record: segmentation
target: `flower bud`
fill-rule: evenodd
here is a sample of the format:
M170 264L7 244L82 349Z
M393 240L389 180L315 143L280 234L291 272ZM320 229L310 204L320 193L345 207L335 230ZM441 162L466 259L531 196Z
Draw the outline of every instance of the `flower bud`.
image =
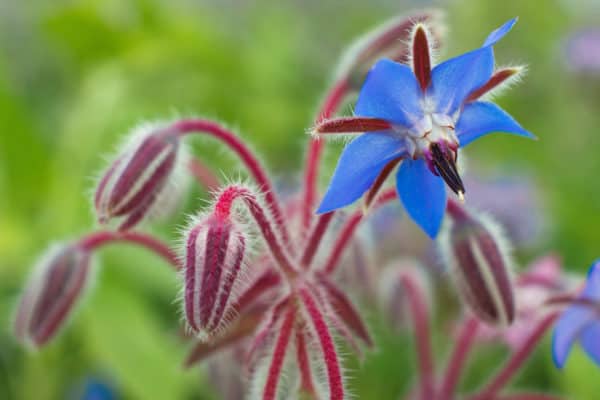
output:
M15 335L22 342L36 347L40 347L50 340L64 324L67 318L71 314L77 303L82 297L84 290L88 285L90 280L90 253L78 247L71 245L58 245L50 248L37 264L26 286L16 313L15 328Z
M214 214L193 225L186 236L184 280L184 314L190 328L201 340L205 340L218 334L233 317L241 283L240 278L243 272L246 243L246 238L243 232L228 218L220 214Z
M509 255L506 247L503 243L503 237L497 227L489 218L469 213L459 208L457 204L449 205L448 212L452 216L449 228L440 239L444 258L455 278L461 296L476 316L487 323L506 326L512 323L515 315L514 295L508 268L509 262Z
M142 126L133 133L131 140L120 154L110 166L100 181L95 196L95 207L99 223L105 223L114 218L122 218L118 229L123 230L131 228L137 224L148 215L164 207L169 198L174 195L176 187L171 187L177 180L175 175L181 155L179 139L164 128L153 126Z

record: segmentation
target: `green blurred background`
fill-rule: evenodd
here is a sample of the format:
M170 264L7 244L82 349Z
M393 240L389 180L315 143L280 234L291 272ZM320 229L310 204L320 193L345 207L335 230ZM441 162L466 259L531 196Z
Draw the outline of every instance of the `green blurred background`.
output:
M38 253L54 240L72 238L90 229L94 224L89 197L94 179L126 130L143 120L195 114L221 119L239 128L276 173L293 181L302 159L306 133L341 52L352 39L393 15L433 4L416 1L291 1L206 1L178 0L0 1L0 399L49 399L76 398L77 389L88 376L110 382L121 399L217 399L201 369L183 372L180 367L186 348L177 337L178 309L174 302L178 280L159 260L139 250L115 246L101 253L101 273L85 304L64 334L38 354L28 353L17 345L11 335L12 311L21 286ZM542 140L531 142L499 135L474 144L466 152L469 157L516 174L532 175L539 185L553 230L538 248L519 255L521 264L550 249L560 253L571 270L582 272L599 253L600 171L600 71L582 74L571 71L563 51L566 36L600 21L600 8L594 1L539 1L503 0L438 2L448 13L448 56L478 46L490 30L517 14L521 21L496 49L500 63L529 64L527 79L499 99L499 103ZM350 384L359 399L393 399L409 386L413 376L411 342L382 326L377 328L379 348L361 367L354 363ZM600 372L577 350L563 372L554 371L546 344L517 382L519 386L554 390L581 399L595 399L600 391ZM208 140L195 147L205 159L232 177L240 173L230 156ZM478 355L479 375L491 371L502 357L502 348L492 349ZM171 224L159 224L155 230L169 239L182 218ZM192 211L202 193L197 190L189 197L188 209ZM435 342L440 351L446 347L447 337L442 331ZM470 379L477 383L477 372Z

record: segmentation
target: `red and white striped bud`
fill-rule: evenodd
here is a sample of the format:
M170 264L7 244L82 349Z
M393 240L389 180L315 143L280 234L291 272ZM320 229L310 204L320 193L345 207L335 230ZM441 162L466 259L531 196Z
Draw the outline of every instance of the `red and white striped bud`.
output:
M219 334L231 320L234 316L244 271L244 259L247 243L246 235L231 219L219 213L215 213L194 223L186 235L184 279L184 294L183 298L185 318L191 330L202 340L207 340Z
M158 213L163 213L171 206L179 191L182 159L185 157L182 153L180 140L168 128L158 125L145 125L134 130L129 141L104 174L100 180L95 195L94 204L98 220L102 224L116 218L120 219L119 230L127 230L141 222L145 217Z
M490 218L465 211L455 203L451 202L448 209L450 224L440 239L444 258L456 280L458 288L463 299L478 318L490 324L506 326L513 322L515 315L515 303L509 268L511 264L509 251L504 238L499 228Z
M36 265L30 278L26 285L16 312L15 327L15 335L23 343L37 348L47 343L65 323L83 294L90 281L90 253L76 246L70 245L57 245L50 248L41 258Z

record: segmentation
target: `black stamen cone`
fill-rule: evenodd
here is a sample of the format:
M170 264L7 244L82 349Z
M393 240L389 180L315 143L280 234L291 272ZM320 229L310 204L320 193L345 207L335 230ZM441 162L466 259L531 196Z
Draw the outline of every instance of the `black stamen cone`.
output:
M453 152L447 148L444 152L436 142L430 147L433 164L439 174L444 180L453 192L459 196L465 193L464 186L456 167L456 158Z

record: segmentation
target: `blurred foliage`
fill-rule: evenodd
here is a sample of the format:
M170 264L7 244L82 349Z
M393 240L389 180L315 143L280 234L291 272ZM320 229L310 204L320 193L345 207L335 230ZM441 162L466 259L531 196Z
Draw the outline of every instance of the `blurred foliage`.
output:
M104 166L103 155L110 154L128 128L143 120L196 114L219 118L238 127L282 180L297 183L297 168L302 161L305 133L335 65L336 57L350 40L391 15L431 3L412 1L251 1L65 0L53 1L33 0L25 2L7 1L0 2L0 346L0 399L62 399L89 376L106 378L124 399L213 398L212 390L199 370L183 372L179 368L186 349L178 335L177 283L171 272L158 260L136 249L113 248L102 252L98 280L84 308L61 337L39 354L27 353L13 342L10 322L15 298L37 254L52 240L74 237L93 226L89 197L94 175ZM497 2L457 0L446 4L450 29L447 55L476 47L493 27L518 14L521 22L496 50L500 62L528 63L530 72L521 85L498 101L542 140L533 142L497 135L467 148L468 156L511 174L528 174L538 181L554 228L539 251L556 250L575 271L583 271L598 254L600 202L600 185L595 174L599 171L600 75L580 77L567 72L561 49L566 34L599 20L597 10L581 11L594 2L558 0L543 3L508 0ZM392 334L375 319L379 349L361 365L353 362L351 386L359 399L389 399L408 389L412 374L412 347L406 337ZM521 378L520 386L558 390L582 399L593 399L600 390L598 370L577 350L563 374L552 369L546 345ZM234 177L242 173L221 148L208 140L195 140L194 148L206 161ZM473 370L491 372L504 352L493 349L480 354ZM171 239L180 220L157 226L156 231ZM436 342L442 360L448 337L442 332ZM198 206L199 190L189 196L188 212ZM483 379L475 372L466 383L471 388ZM533 257L523 253L522 264Z

